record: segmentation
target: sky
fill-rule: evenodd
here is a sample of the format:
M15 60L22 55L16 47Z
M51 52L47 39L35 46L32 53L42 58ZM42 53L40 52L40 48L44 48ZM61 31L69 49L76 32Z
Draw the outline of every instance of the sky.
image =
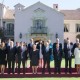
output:
M58 4L60 10L63 9L70 9L68 10L73 9L75 9L80 8L80 0L4 0L3 4L10 7L12 9L14 9L14 5L17 5L15 4L20 3L26 7L27 7L39 1L47 5L48 6L53 7L53 4ZM1 4L3 0L0 0L0 2Z

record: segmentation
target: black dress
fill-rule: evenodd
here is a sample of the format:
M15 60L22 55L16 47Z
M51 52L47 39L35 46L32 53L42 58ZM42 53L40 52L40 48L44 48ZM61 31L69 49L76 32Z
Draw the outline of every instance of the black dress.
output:
M31 54L31 62L32 66L38 66L39 62L39 50L35 50L37 51L32 51Z
M5 65L6 63L6 59L5 61L6 56L5 49L1 50L3 49L0 49L0 65Z

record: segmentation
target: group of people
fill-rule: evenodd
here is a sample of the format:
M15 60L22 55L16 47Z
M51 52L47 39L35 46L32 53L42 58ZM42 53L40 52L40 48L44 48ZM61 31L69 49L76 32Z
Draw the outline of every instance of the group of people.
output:
M27 43L19 42L21 43L17 42L16 41L16 45L14 47L14 42L10 40L8 40L8 41L4 43L3 41L0 45L0 62L1 74L4 74L4 71L8 64L8 73L9 75L12 71L13 75L15 71L15 63L16 61L16 65L18 68L18 74L20 74L20 66L22 61L23 69L23 73L25 73L25 64L27 60L28 56L27 57L28 51L26 44Z
M40 40L39 42L34 42L34 40L32 39L30 39L30 43L28 44L24 42L16 42L16 45L14 45L14 42L9 39L7 42L2 42L0 45L0 62L1 74L4 74L4 71L8 64L8 74L13 73L14 75L15 71L15 63L18 68L18 74L20 74L20 66L22 61L23 71L24 75L26 71L25 67L26 69L25 65L26 66L28 58L30 59L30 68L32 68L32 72L33 74L37 74L38 72L37 73L37 68L42 68L42 74L46 73L45 72L45 68L47 68L49 73L50 74L51 74L50 65L50 60L53 59L54 59L54 66L55 70L54 73L57 74L57 73L60 74L61 72L61 62L64 54L65 62L65 71L66 75L69 71L70 75L72 72L71 67L72 69L72 55L76 56L75 57L75 64L76 70L79 75L80 71L80 45L79 40L77 37L76 42L74 45L72 42L71 43L69 38L65 39L64 43L64 47L62 47L62 43L60 43L58 38L57 38L55 43L52 43L51 40L45 41L45 42ZM68 67L69 65L69 69L68 71Z

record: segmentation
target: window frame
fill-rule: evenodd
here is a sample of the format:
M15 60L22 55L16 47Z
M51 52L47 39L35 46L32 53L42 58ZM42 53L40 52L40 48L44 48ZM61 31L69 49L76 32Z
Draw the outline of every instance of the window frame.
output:
M70 31L70 25L69 24L64 24L64 32L68 33ZM66 30L66 29L68 29ZM67 26L66 25L67 25ZM68 30L68 31L67 31Z
M7 35L14 35L14 23L10 22L8 22L7 21L6 26Z
M78 33L80 32L80 24L78 22L76 25L76 30L75 28L77 34ZM77 25L78 25L78 26L77 27Z
M45 27L45 20L43 19L37 19L33 20L33 27L39 28L44 27ZM37 21L40 21L38 25L37 26ZM41 26L40 27L40 25L41 25Z

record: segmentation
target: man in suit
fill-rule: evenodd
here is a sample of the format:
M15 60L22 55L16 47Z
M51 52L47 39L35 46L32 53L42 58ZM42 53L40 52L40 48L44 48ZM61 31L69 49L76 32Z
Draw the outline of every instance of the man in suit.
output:
M21 47L19 42L17 42L16 45L16 51L18 62L18 74L20 74L20 70L21 58L21 51L22 53Z
M59 41L59 38L56 38L56 41L53 45L53 53L55 51L56 45L56 44L60 44L59 45L62 49L62 45Z
M54 43L53 44L53 56L54 56L56 48L56 44L59 44L59 46L62 50L62 45L59 41L59 38L56 38L56 42ZM54 68L55 66L55 61L54 63Z
M62 49L58 43L57 42L55 50L53 56L54 54L54 58L55 68L55 73L57 73L57 71L60 75L61 71L60 70L61 66L61 62L63 53Z
M11 42L10 38L6 44L6 50L7 56L8 68L8 74L12 73L11 72L11 62L12 64L12 72L14 75L14 71L15 61L15 57L14 48L14 44L12 40Z
M69 73L71 73L71 69L72 59L72 51L71 53L72 49L72 44L71 46L70 41L71 40L67 39L67 43L64 44L64 48L65 60L65 73L67 73L68 71L68 66L69 66ZM69 61L69 64L68 63Z
M47 66L49 74L51 74L50 67L50 61L51 49L49 46L49 43L47 41L46 44L43 48L43 56L44 64L42 72L44 75L45 67L46 63L47 65Z
M31 53L33 49L33 45L34 43L33 39L30 39L30 43L28 45L28 49L30 60L30 69L32 67L31 64Z
M24 45L22 41L21 43L21 59L23 67L23 74L25 74L25 67L26 57L28 53L27 48L25 43Z

